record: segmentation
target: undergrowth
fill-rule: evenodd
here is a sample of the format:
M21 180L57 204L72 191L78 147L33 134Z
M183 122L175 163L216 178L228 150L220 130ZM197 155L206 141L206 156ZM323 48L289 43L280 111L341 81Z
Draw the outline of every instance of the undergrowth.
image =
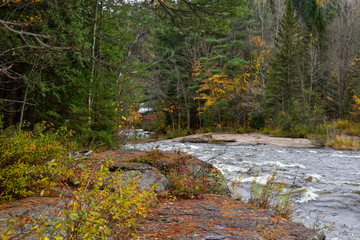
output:
M326 142L325 146L330 147L336 150L348 150L352 151L355 150L359 150L360 146L360 142L357 140L351 137L337 136L336 136L331 139L330 139Z
M217 169L204 166L205 167L198 167L201 165L195 164L193 156L179 152L171 154L169 153L165 153L157 149L153 149L148 151L142 156L134 160L137 162L146 163L161 169L163 174L167 177L172 184L172 188L170 190L170 194L173 196L183 198L201 198L204 194L211 193L218 193L225 189L226 183L221 174Z
M137 182L132 179L125 180L119 176L121 172L111 174L109 170L109 164L105 163L97 170L89 170L83 165L79 165L83 170L81 177L79 179L79 186L74 192L74 196L70 199L66 199L65 209L53 217L46 217L38 219L31 219L35 226L31 227L27 232L17 233L18 239L30 234L35 236L39 239L66 239L70 240L85 239L98 239L105 240L115 236L126 236L129 240L135 231L138 223L146 214L149 207L155 203L155 187L146 191L138 191ZM9 230L2 232L2 240L11 239L14 234L13 232L17 225L22 224L22 217L20 216L12 222Z
M72 148L72 144L68 139L73 133L65 128L54 130L48 125L43 123L35 125L32 131L24 131L14 127L8 128L0 131L0 201L9 200L31 196L37 192L50 187L55 181L64 180L72 175L72 171L67 168L63 156Z
M263 185L257 182L256 179L257 175L254 179L250 188L250 197L248 201L251 204L260 208L264 208L271 209L279 213L283 217L289 219L291 218L294 210L293 203L291 197L291 190L285 190L285 184L281 181L277 175L277 171L275 171L267 180L265 184Z

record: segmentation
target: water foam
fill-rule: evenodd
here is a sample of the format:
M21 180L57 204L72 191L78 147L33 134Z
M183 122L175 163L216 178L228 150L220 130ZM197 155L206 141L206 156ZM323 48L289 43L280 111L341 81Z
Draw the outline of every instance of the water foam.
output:
M334 157L347 158L360 158L360 155L353 155L355 156L351 155L339 154L333 154L330 156Z
M260 165L267 165L276 166L282 168L300 168L305 169L306 167L304 165L300 164L284 164L278 161L267 161Z
M302 193L302 195L301 199L295 201L298 203L306 203L312 200L316 200L315 199L320 196L316 193L318 190L312 187L303 187L294 191L294 193Z
M270 177L271 179L271 175L263 175L265 176L251 177L239 180L242 182L253 182L255 179L255 183L256 182L263 185L267 183L265 182L267 182Z

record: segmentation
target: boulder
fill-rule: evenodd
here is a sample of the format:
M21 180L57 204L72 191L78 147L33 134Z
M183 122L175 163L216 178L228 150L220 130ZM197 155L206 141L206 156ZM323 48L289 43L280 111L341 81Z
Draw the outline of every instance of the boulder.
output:
M113 165L108 169L111 171L124 171L119 175L120 181L126 184L135 180L137 181L137 186L140 190L142 189L149 190L152 186L157 186L155 192L159 193L171 188L172 184L158 169L154 168L147 164L141 163L133 163L117 163Z

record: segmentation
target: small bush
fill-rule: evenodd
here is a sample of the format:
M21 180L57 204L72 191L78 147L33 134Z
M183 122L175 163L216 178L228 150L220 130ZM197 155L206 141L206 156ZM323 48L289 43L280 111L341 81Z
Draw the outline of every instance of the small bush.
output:
M59 213L55 218L51 217L31 220L36 223L28 232L24 232L25 235L37 235L38 239L108 239L112 236L124 236L124 239L135 231L138 221L144 217L149 207L154 203L155 197L154 188L147 191L139 191L136 181L119 177L123 173L117 172L111 175L108 167L108 163L104 163L98 170L91 171L80 165L83 170L82 174L79 180L79 186L75 192L71 202L69 199L64 199L67 203L64 210ZM8 231L3 232L2 238L7 239L6 237L12 234L17 222L13 222ZM109 182L105 187L104 182Z
M325 218L325 216L323 215L321 216L317 216L315 221L313 223L311 227L312 229L321 234L325 234L326 231L328 231L330 232L334 230L336 224L335 221L330 225L322 223L323 218Z
M169 192L174 196L188 199L197 198L201 198L203 194L212 193L223 193L225 190L226 183L219 171L214 168L201 167L201 166L192 163L193 157L187 154L182 154L179 152L172 154L165 153L157 149L152 149L151 151L147 151L144 155L136 159L135 162L140 162L149 164L160 169L165 176L169 179L173 186Z
M209 193L211 188L211 182L205 177L196 177L188 166L182 166L177 169L171 169L167 175L168 179L172 182L173 186L171 190L171 193L176 196L183 198L190 198L188 199L196 198L200 198L204 194Z
M250 190L250 197L248 201L249 203L258 207L263 208L271 209L277 211L282 217L290 219L293 212L293 205L292 201L290 197L291 191L284 192L285 186L284 182L278 182L279 178L278 179L276 170L272 175L272 176L268 178L266 184L262 185L256 182L256 177L253 181Z
M353 136L360 136L360 122L344 120L341 120L327 124L327 128L329 129L329 134L334 136L335 135L339 135L343 134Z
M55 178L59 177L60 172L65 172L62 160L63 156L66 152L71 147L71 143L67 139L72 133L65 128L55 131L51 129L45 124L36 124L32 132L28 131L21 131L15 128L10 128L0 131L0 200L11 200L14 198L27 197L42 189L47 185L51 185L50 182Z
M349 121L347 120L339 120L338 122L337 120L335 127L339 129L345 130L347 129L351 129L351 125Z
M259 129L264 128L265 124L265 118L262 113L257 113L255 114L251 117L251 118L249 122L250 127L254 129Z
M173 130L169 130L166 135L168 139L170 139L180 137L186 136L191 134L190 130L186 129L177 129Z
M359 150L360 146L360 142L359 141L354 139L355 138L350 138L339 136L335 136L335 138L333 138L327 141L325 145L325 146L330 147L337 150L348 150L352 151L355 150Z
M196 166L192 164L192 156L185 154L178 154L174 157L173 164L169 167L169 171L165 173L168 179L172 182L173 186L171 190L171 193L176 196L183 198L201 198L205 194L216 194L223 193L226 188L226 183L221 174L217 169L213 168L202 167Z

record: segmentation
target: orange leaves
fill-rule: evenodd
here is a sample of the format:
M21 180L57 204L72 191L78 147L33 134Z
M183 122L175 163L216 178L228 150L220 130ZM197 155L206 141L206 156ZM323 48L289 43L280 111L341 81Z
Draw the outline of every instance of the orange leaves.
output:
M199 61L195 59L193 59L193 64L192 69L193 73L192 74L193 77L198 77L200 73L200 71L204 66L204 64Z
M251 41L257 46L258 46L262 47L266 45L265 41L261 39L261 36L257 35L253 37L252 37Z

